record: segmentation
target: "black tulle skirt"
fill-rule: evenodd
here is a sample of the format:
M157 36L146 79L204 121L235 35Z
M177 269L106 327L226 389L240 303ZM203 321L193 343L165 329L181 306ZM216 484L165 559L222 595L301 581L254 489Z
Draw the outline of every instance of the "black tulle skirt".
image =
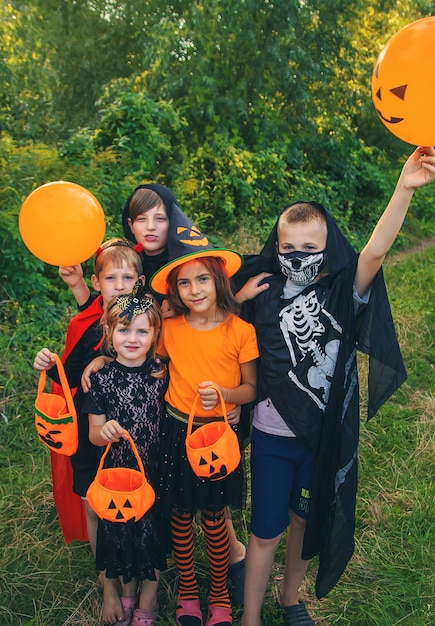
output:
M160 450L160 473L158 493L160 507L163 515L168 518L174 505L180 513L193 513L198 510L207 510L211 512L218 512L225 506L235 509L241 509L244 499L245 483L243 465L243 458L236 470L221 480L200 479L194 473L187 458L185 443L187 427L186 423L166 413L162 423ZM237 435L237 427L233 427Z

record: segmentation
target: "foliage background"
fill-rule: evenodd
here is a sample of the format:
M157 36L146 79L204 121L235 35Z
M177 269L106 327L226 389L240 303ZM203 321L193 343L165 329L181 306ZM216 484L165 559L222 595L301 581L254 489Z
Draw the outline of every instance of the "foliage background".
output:
M379 52L394 33L412 20L435 14L435 3L428 0L303 0L225 0L163 2L155 0L60 0L0 1L0 251L0 347L0 398L3 451L0 463L0 490L4 520L0 521L3 554L12 556L0 565L0 616L9 624L68 624L66 601L89 588L89 558L79 545L66 550L59 541L48 485L47 461L35 444L30 417L36 378L30 367L35 353L43 344L60 350L67 321L74 312L71 299L53 268L33 257L23 244L18 231L18 215L23 200L36 187L51 180L69 180L88 188L100 201L106 214L107 236L121 234L120 211L131 191L140 183L158 181L172 188L182 209L215 240L248 252L257 251L281 207L289 200L313 198L327 205L355 247L361 247L391 194L401 166L413 148L391 135L377 117L370 96L371 71ZM419 601L400 617L390 605L390 614L363 602L368 618L356 617L349 607L355 595L368 595L375 585L390 585L393 598L402 598L400 575L395 588L389 567L384 578L377 558L376 511L369 501L362 514L364 543L361 571L353 571L342 600L337 595L330 623L351 611L348 623L429 625L431 609ZM434 234L433 189L421 189L414 197L405 227L396 242L397 250ZM403 532L417 537L423 563L433 528L433 510L420 505L429 526L409 528L402 517L407 486L403 486L388 518L391 528L399 518ZM411 568L418 594L434 598L426 584L424 594L420 560L411 565L413 549L402 534L384 560L397 557L397 545L405 550L400 568ZM77 562L77 552L84 567L62 591L52 589L52 580L67 563ZM426 346L434 344L430 320L405 293L403 297L413 316L418 316ZM383 437L376 431L369 443L376 448L378 437L392 454L397 451L388 427ZM426 371L417 352L410 350L410 362L421 382ZM29 541L29 552L10 551L10 546ZM432 265L427 261L422 275L433 276ZM422 362L433 372L433 353ZM403 272L391 275L393 283L403 282ZM433 282L425 282L425 289L433 295ZM414 291L412 278L407 289Z
M369 232L391 192L401 164L412 148L389 133L377 118L370 96L371 71L377 56L390 37L406 23L434 13L434 2L419 0L392 1L296 0L211 0L206 3L177 0L169 4L153 0L94 0L7 2L0 1L0 128L1 288L7 299L31 302L37 293L49 306L53 297L64 298L52 268L46 267L25 250L17 230L17 216L23 200L35 187L52 180L71 180L89 189L100 201L107 217L108 235L120 233L119 210L134 187L144 181L159 181L172 188L181 206L205 231L232 234L242 225L261 236L288 199L314 198L329 207L351 240L359 247ZM433 218L425 189L415 197L406 236L429 233Z

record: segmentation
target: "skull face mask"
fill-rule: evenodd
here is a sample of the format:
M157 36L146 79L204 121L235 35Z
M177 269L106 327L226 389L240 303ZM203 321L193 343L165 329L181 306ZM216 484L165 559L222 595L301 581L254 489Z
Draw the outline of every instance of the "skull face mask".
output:
M310 252L294 251L283 254L278 253L278 258L282 272L288 280L299 286L306 286L313 282L319 275L326 265L327 255L326 249L318 252Z

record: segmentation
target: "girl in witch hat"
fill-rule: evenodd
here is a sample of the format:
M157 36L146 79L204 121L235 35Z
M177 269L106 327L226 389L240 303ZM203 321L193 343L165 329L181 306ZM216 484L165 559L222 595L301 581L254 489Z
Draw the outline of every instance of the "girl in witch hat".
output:
M204 419L214 420L223 414L218 395L212 384L219 388L228 409L254 400L256 393L256 362L258 351L254 328L234 314L238 308L233 296L229 278L241 267L242 259L237 252L213 248L199 231L192 233L181 228L174 233L174 246L177 256L157 272L150 281L151 288L167 297L176 317L164 319L163 354L169 357L169 386L165 397L167 410L162 425L160 464L160 495L163 514L171 517L173 550L179 573L178 599L176 610L177 625L203 626L197 581L194 574L192 521L196 511L201 511L201 524L206 540L211 579L206 626L228 626L232 623L231 608L227 582L230 547L224 512L225 506L242 507L243 471L241 461L236 470L219 480L201 479L194 472L187 458L185 442L187 429L187 417L198 393L202 402L195 414L196 429Z

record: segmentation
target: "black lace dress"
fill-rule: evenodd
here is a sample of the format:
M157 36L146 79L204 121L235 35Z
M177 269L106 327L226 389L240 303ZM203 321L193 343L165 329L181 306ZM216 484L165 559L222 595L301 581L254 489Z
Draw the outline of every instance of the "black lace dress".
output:
M157 491L157 475L160 439L160 428L164 405L163 398L167 385L167 377L158 379L150 375L161 366L151 359L139 367L126 367L114 361L92 376L92 386L84 405L86 412L100 415L105 413L107 420L113 419L119 422L130 434L135 443L143 463L148 481ZM122 577L127 584L133 578L155 580L155 569L162 570L166 569L166 557L168 546L169 530L163 522L159 510L158 500L140 520L121 523L99 520L97 539L96 566L99 571L105 570L108 578ZM128 441L122 440L111 447L105 461L104 467L132 467L137 469L137 463Z

